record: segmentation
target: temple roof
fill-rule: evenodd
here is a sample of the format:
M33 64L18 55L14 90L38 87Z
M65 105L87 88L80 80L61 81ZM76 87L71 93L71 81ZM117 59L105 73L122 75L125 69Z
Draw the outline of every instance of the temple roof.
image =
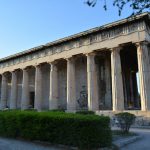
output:
M131 16L127 18L117 21L97 27L81 32L67 37L65 37L55 41L47 43L46 44L35 47L21 52L13 55L11 55L7 57L0 59L0 63L12 59L25 55L31 53L41 50L45 48L47 48L51 46L53 46L66 42L71 41L71 40L79 38L83 36L90 35L90 34L105 30L118 26L132 22L140 19L144 19L149 22L150 18L150 13L146 12L138 15L132 16Z

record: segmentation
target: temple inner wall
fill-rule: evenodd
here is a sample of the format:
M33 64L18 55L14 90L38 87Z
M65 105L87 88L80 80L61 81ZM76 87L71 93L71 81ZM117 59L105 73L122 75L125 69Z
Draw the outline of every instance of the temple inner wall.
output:
M88 109L88 105L87 92L87 61L85 56L81 56L81 57L76 58L75 63L75 71L76 69L75 73L76 87L76 98L77 102L76 100L77 109L86 109L84 110Z
M50 86L50 66L47 64L43 64L42 69L42 74L43 72L42 77L42 109L46 110L47 109L49 108L49 100Z
M111 65L110 67L111 63L110 52L108 51L103 51L105 52L98 53L98 54L95 58L96 68L97 66L97 70L98 82L97 80L99 87L98 85L99 91L99 109L104 110L102 109L107 110L107 109L110 110L112 109L111 99L112 101L111 88Z
M67 109L67 66L66 61L63 61L63 60L57 63L58 67L57 65L58 69L57 67L58 71L58 108L61 109Z

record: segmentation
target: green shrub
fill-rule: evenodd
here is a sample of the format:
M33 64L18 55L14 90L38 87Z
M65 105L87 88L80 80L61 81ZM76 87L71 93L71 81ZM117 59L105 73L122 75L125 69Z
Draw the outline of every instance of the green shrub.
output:
M80 110L82 111L77 111L76 114L91 115L94 115L95 113L96 112L85 110Z
M72 146L76 146L82 149L86 149L87 150L93 148L110 146L111 144L112 139L111 130L109 125L110 121L109 117L100 116L92 115L85 115L75 114L60 112L45 112L23 111L6 111L4 112L0 112L0 136L10 137L17 138L21 138L29 140L35 140L46 141L55 144L60 144Z
M128 133L131 126L134 122L136 117L134 116L136 115L126 112L122 112L124 113L120 113L116 114L116 115L118 122L119 126L124 133Z
M65 109L51 109L53 110L48 110L51 112L65 112Z
M23 110L25 111L37 111L37 109L33 108L29 108L27 109ZM13 110L12 109L12 111L13 111Z

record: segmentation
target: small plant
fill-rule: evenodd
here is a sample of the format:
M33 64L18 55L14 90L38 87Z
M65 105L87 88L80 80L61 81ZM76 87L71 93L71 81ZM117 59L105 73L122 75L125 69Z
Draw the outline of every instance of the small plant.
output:
M134 122L136 117L135 115L127 112L123 112L125 113L119 113L115 115L117 118L120 129L121 127L122 132L126 134L129 133L129 130L131 126Z

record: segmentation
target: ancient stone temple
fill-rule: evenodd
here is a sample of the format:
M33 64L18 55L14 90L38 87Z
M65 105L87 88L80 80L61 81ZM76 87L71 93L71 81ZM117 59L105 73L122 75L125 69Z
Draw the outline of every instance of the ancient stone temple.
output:
M150 35L150 13L144 13L139 15L125 19L99 27L92 29L52 42L22 52L2 59L0 59L0 103L1 109L9 108L12 109L23 109L34 108L38 110L65 109L66 111L87 110L92 110L98 112L106 112L131 111L140 113L144 112L150 114Z

